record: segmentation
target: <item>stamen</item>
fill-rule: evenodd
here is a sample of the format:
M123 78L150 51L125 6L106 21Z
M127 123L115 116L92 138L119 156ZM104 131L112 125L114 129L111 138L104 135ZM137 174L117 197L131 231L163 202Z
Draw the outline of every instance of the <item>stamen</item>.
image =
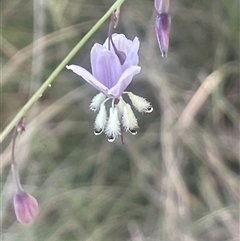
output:
M96 135L100 135L103 131L105 127L107 120L107 113L105 105L105 103L103 102L100 107L100 109L98 115L96 117L94 127L94 134Z
M119 117L121 117L123 113L124 105L125 107L126 103L121 96L118 103L116 106L116 108L117 108L119 113Z
M95 111L99 110L100 106L104 101L106 98L106 96L102 93L100 93L95 96L93 98L90 105L90 109L95 112Z
M114 141L117 136L121 134L120 131L120 124L118 115L118 111L117 108L113 107L111 107L110 110L109 118L107 124L105 131L106 135L108 136L110 141Z
M138 126L137 120L129 104L125 104L123 110L122 122L123 126L127 132L129 130L132 134L135 133L135 134L138 132L134 132L135 129L139 127ZM132 132L130 131L131 129L132 131Z
M151 113L153 111L153 107L152 107L150 102L148 102L145 98L132 94L134 93L128 92L127 93L133 105L136 109L138 111L142 113L143 112L147 113Z

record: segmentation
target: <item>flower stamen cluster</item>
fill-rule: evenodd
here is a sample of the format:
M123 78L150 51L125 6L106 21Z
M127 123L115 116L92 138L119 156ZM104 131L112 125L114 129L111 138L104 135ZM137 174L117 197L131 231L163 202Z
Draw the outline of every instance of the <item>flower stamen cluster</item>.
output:
M138 123L133 111L131 105L125 102L122 96L118 99L112 99L112 105L109 110L109 116L107 113L106 102L111 98L102 98L103 93L98 93L93 99L90 105L90 109L94 111L99 110L95 120L94 129L94 134L99 135L104 132L107 136L109 142L113 142L121 133L121 125L126 132L130 132L131 134L136 135L137 133L136 129L138 128ZM125 92L122 94L127 94L130 100L132 105L138 112L143 113L152 113L153 109L151 105L148 101L143 98L136 95L131 92Z

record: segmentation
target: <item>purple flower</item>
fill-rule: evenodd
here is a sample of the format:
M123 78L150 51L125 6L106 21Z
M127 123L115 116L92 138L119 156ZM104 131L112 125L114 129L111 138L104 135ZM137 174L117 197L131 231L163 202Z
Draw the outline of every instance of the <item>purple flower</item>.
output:
M169 14L165 13L157 13L155 27L156 34L160 49L161 52L163 57L168 55L167 54L169 45L169 37L171 22L171 18Z
M34 221L34 220L38 214L39 213L38 204L37 200L32 196L24 191L17 191L14 197L14 207L16 216L19 222L23 224L28 224Z
M153 109L150 103L143 98L135 95L129 92L125 92L125 90L132 80L134 75L138 74L142 68L138 64L139 60L138 53L140 43L137 37L132 41L128 39L122 34L114 34L105 40L103 45L96 43L91 50L91 62L92 74L80 66L74 65L66 66L66 68L71 70L78 75L82 77L95 88L101 92L94 97L89 108L94 111L99 111L96 117L94 127L96 136L104 131L110 142L114 141L117 136L121 134L121 126L127 131L135 135L137 133L135 129L138 127L137 120L129 104L125 102L122 96L123 94L127 94L133 105L138 111L150 113ZM108 109L109 117L105 104L108 100L112 100L112 106Z
M132 80L133 76L140 72L141 68L138 64L138 57L139 41L137 37L132 41L127 39L123 34L113 34L113 41L118 51L117 55L112 46L108 50L108 38L103 45L98 44L96 43L93 47L91 51L91 62L92 74L80 66L74 65L67 66L67 69L71 70L85 79L89 83L105 95L109 97L119 98L123 92Z

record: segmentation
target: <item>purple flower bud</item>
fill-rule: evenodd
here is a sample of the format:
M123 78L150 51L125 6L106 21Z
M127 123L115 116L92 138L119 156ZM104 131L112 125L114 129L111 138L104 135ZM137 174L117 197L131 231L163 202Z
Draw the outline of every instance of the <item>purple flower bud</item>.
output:
M162 14L157 14L156 19L155 28L158 41L160 49L161 52L163 57L167 56L168 49L169 45L169 37L171 22L171 18L169 14L165 13L160 13Z
M39 213L38 204L37 200L32 196L24 191L17 191L14 197L14 207L16 216L19 222L23 224L28 224L34 221L34 220L38 214Z
M156 10L159 14L162 13L166 12L166 14L169 10L169 0L155 0L154 3L154 5Z

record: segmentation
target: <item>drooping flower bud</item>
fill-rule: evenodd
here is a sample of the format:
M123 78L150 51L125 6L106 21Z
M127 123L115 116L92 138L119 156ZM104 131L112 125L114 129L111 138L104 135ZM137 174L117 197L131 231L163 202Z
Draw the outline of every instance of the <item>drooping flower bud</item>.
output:
M169 36L171 24L171 18L169 14L165 13L158 13L156 17L155 28L156 34L160 49L161 52L163 57L167 56L168 49L169 45Z
M23 224L28 224L34 221L39 212L38 203L36 199L32 196L24 191L17 191L14 197L14 207L16 216L18 221Z

